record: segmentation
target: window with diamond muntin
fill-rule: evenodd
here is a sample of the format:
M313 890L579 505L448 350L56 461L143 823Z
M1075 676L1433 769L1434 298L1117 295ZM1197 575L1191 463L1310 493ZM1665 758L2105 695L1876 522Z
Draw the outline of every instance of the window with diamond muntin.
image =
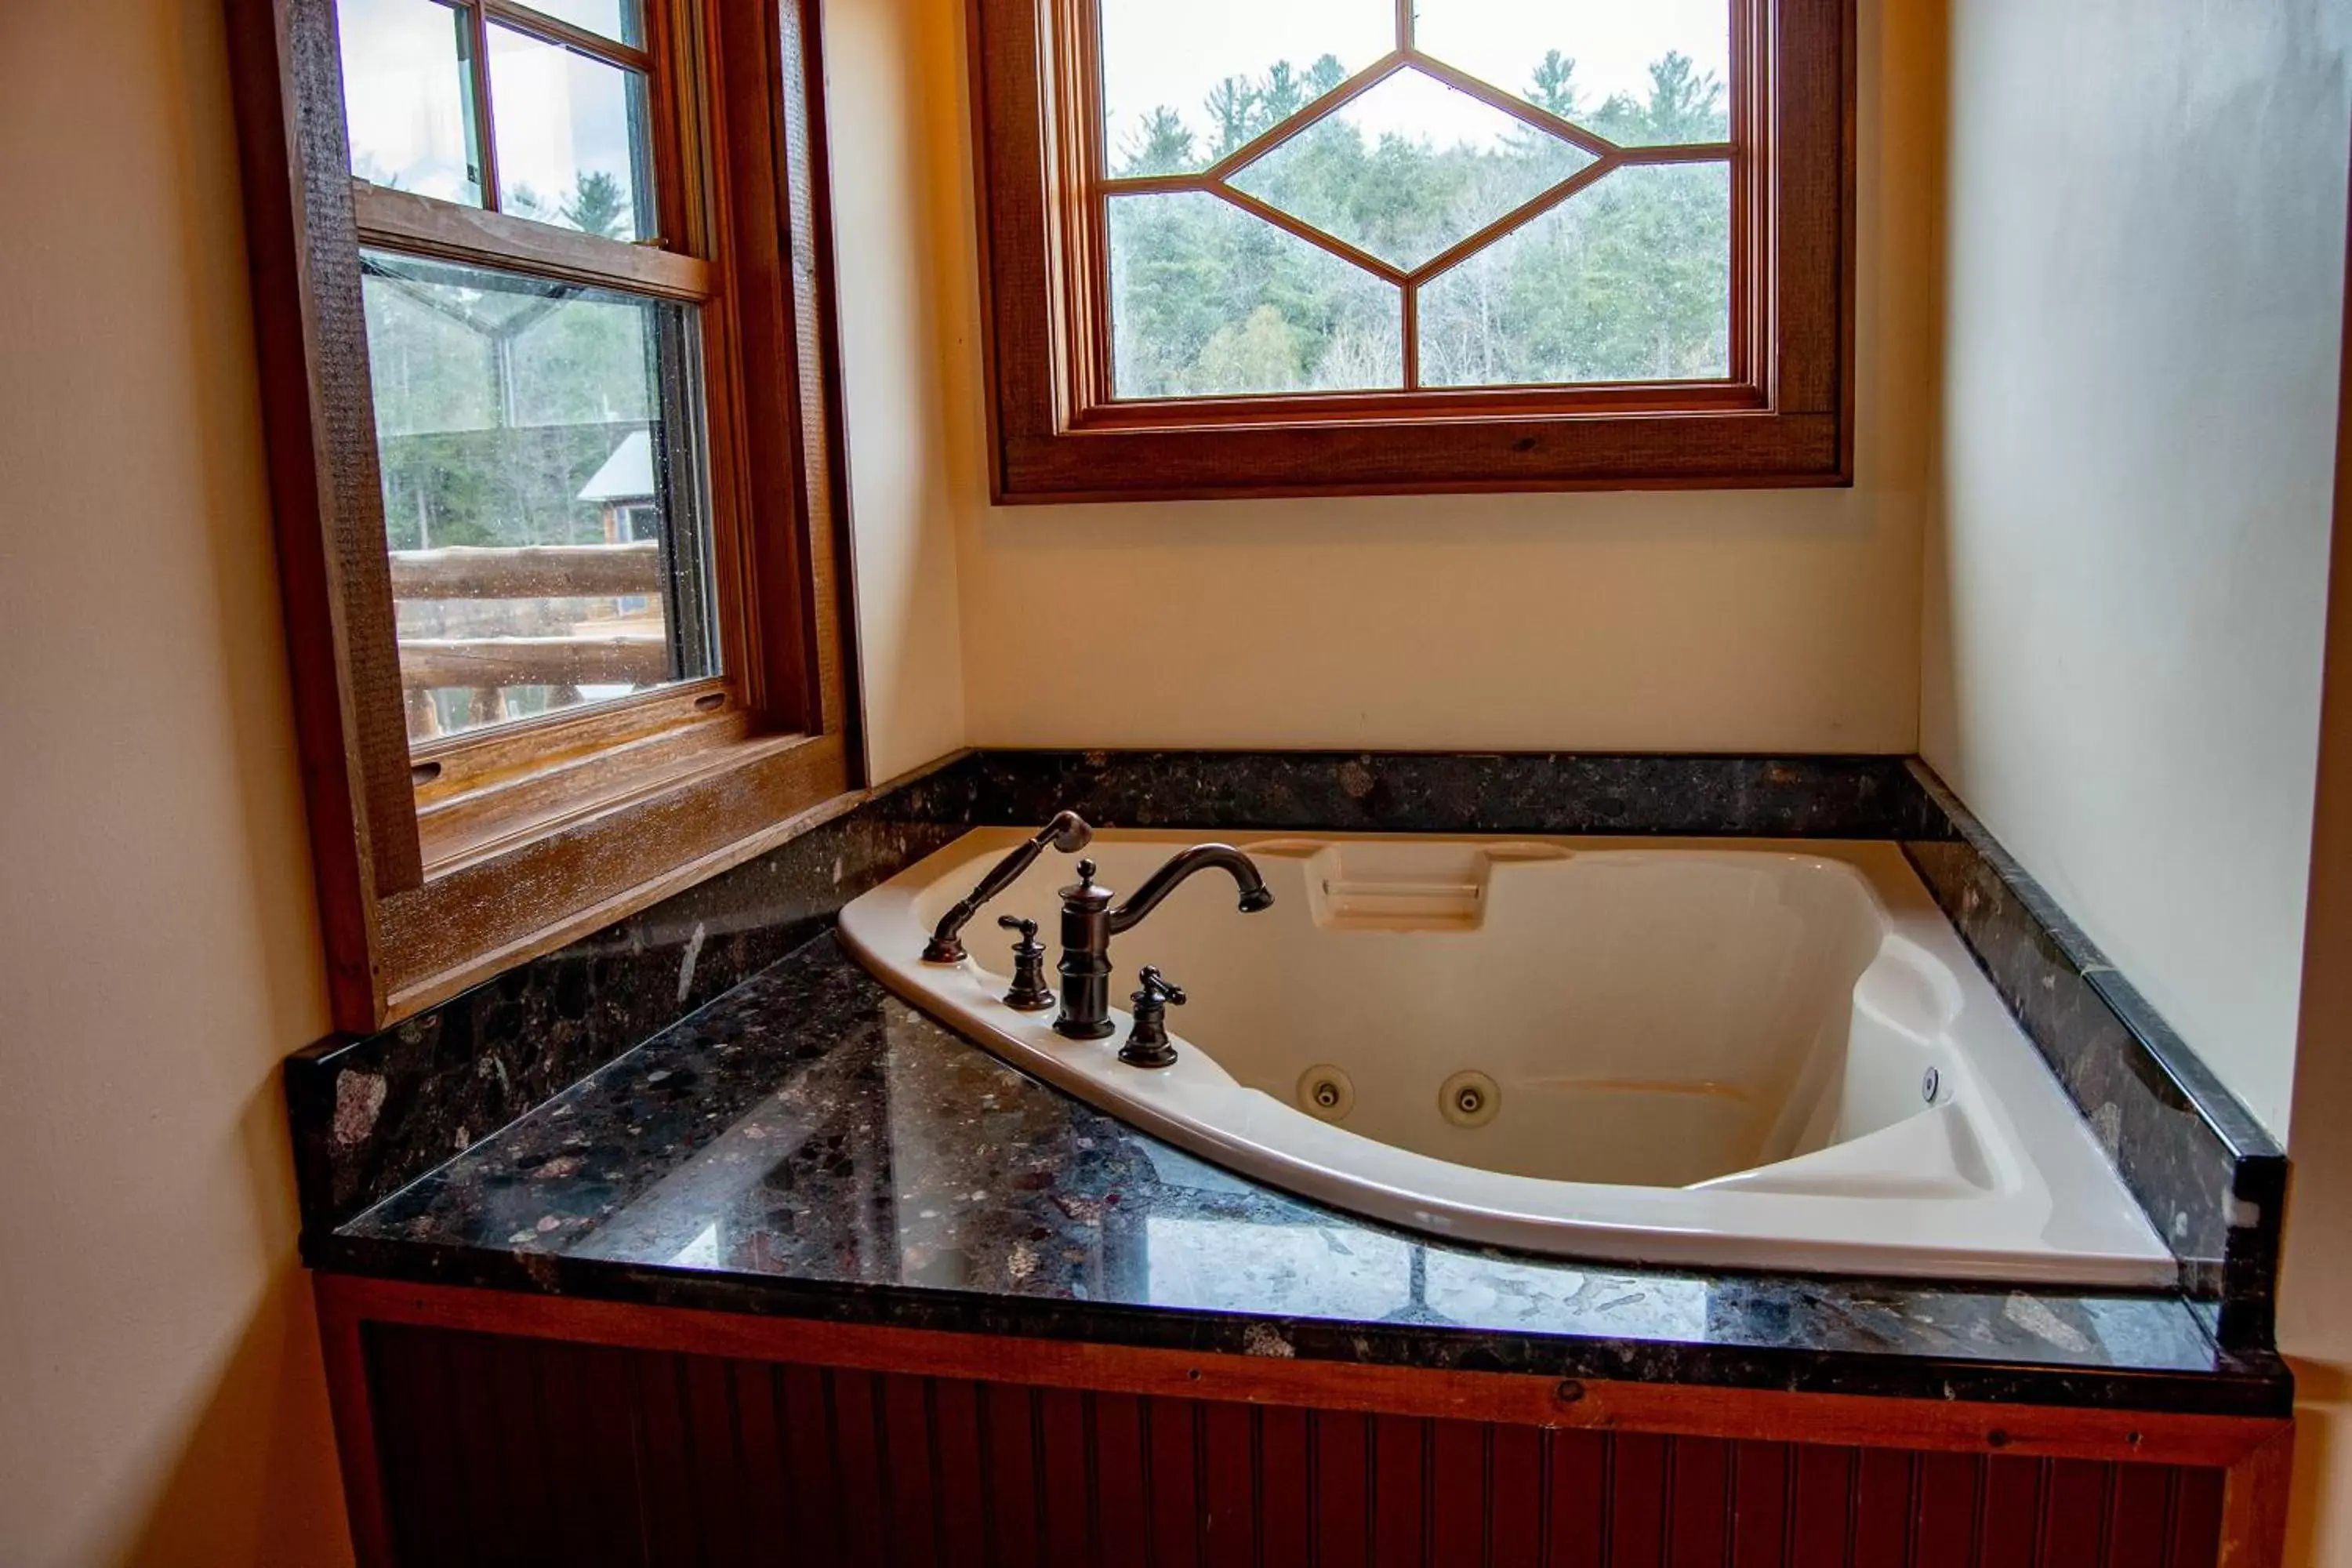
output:
M1178 10L1150 0L1099 0L1097 47L1103 136L1096 152L1109 326L1108 395L1119 401L1726 381L1735 374L1736 73L1731 0L1312 0L1276 10L1210 0Z

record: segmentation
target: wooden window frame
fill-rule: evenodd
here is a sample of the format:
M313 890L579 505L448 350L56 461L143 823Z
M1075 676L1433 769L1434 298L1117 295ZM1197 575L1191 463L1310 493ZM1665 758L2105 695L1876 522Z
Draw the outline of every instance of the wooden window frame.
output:
M1852 483L1855 72L1854 0L1733 0L1735 79L1733 375L1727 382L1611 387L1478 389L1114 403L1108 395L1108 333L1095 0L971 0L970 24L993 497L1000 503L1534 489L1834 486ZM1401 50L1365 68L1335 99L1408 63L1430 64ZM1653 149L1619 149L1600 166L1680 160ZM1277 127L1217 167L1246 162L1291 133ZM1559 132L1565 125L1523 103L1508 111ZM1410 38L1412 0L1399 0L1400 37Z
M334 0L226 0L272 494L300 752L335 1024L347 1032L382 1027L786 839L861 783L846 603L847 541L815 0L647 0L644 46L617 46L506 0L455 0L473 16L478 56L490 18L649 72L660 239L633 244L368 184L351 176ZM715 599L722 673L411 747L394 618L361 289L361 250L377 247L691 302L698 306ZM489 100L477 94L486 204L497 187Z

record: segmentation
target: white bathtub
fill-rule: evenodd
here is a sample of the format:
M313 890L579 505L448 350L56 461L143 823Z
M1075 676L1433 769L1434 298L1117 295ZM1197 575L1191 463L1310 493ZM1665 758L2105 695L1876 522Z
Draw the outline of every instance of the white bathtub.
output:
M1238 914L1234 881L1213 871L1195 877L1111 948L1121 1004L1142 963L1157 964L1191 999L1168 1016L1180 1059L1158 1071L1120 1064L1119 1040L1076 1043L1001 1002L1013 966L999 914L1027 915L1051 944L1073 859L1049 854L964 931L973 957L951 967L921 962L928 928L1025 834L977 830L846 907L842 936L888 986L1015 1064L1175 1144L1272 1184L1354 1212L1465 1241L1615 1261L2138 1287L2170 1283L2174 1263L2074 1110L1892 844L1227 834L1256 860L1277 900L1269 911ZM1125 893L1199 833L1103 832L1089 851L1102 884Z

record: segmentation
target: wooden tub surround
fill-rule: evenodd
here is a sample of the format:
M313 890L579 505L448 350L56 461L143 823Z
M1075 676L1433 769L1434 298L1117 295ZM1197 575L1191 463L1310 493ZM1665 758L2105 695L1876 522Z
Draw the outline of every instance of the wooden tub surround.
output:
M321 1275L318 1295L352 1518L362 1564L1126 1563L2000 1565L2252 1568L2278 1563L2292 1425L2284 1419L1907 1400L1320 1363L1272 1355L1196 1354L1075 1342L926 1331L529 1296Z
M2188 1050L1921 765L1895 759L979 752L882 790L760 858L374 1037L329 1042L289 1062L289 1104L353 1522L366 1564L1363 1563L2056 1568L2278 1564L2294 1388L2269 1335L2284 1157ZM1975 1281L1858 1279L1539 1258L1460 1246L1318 1205L1188 1155L1030 1079L894 996L844 952L831 927L844 904L979 824L1039 825L1066 806L1107 827L1867 838L1897 842L2080 1112L2112 1133L2115 1166L2180 1266L2176 1286L2127 1291Z
M2275 1356L2221 1347L2203 1310L2179 1296L1642 1268L1484 1252L1357 1220L1211 1167L1023 1076L893 997L824 936L361 1215L310 1236L353 1521L367 1564L1148 1563L1958 1564L2174 1568L2275 1563L2292 1389Z

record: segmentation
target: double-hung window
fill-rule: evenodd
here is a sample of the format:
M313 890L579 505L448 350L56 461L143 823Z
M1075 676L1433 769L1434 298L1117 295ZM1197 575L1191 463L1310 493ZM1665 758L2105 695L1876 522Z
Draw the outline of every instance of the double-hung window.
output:
M339 1023L373 1028L760 847L849 785L834 405L813 4L698 0L232 0L257 304L292 655Z
M1848 468L1851 0L977 0L976 53L996 494L1006 500L1553 486L1841 483Z
M723 678L713 574L702 342L710 270L665 247L663 181L643 0L551 1L550 11L427 0L341 0L341 55L359 229L366 340L405 713L413 757L425 765L463 750L457 739L640 692ZM484 221L506 214L562 234Z

